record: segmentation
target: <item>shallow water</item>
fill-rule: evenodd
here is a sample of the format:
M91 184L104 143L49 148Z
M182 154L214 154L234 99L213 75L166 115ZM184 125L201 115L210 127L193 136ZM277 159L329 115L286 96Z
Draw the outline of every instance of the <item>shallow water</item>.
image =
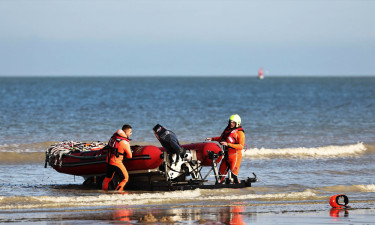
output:
M69 208L104 208L113 206L140 207L153 207L166 204L172 207L209 205L215 207L222 205L257 205L266 210L280 210L283 204L282 211L294 211L303 207L305 211L315 209L316 204L327 205L330 196L340 193L344 193L350 197L350 202L359 202L360 208L374 207L375 197L375 186L372 179L372 175L375 171L373 164L375 155L372 150L373 146L359 144L351 146L352 153L346 153L342 156L326 156L327 149L322 148L322 156L307 156L302 153L292 158L286 157L288 152L284 149L282 154L268 158L261 154L253 154L249 157L245 154L241 167L239 177L244 178L254 176L250 173L255 172L259 178L259 182L253 184L253 187L242 189L199 190L167 192L150 192L130 191L124 194L109 193L83 186L83 178L58 173L51 168L44 168L43 159L38 163L29 163L23 162L4 164L0 166L2 173L1 184L0 210L7 210L46 209L54 211ZM201 171L203 175L208 172L208 167ZM214 177L207 177L213 183ZM366 202L372 203L368 206L364 207ZM331 151L335 151L335 147L331 146ZM16 156L23 153L12 153ZM41 158L44 153L38 153ZM336 146L339 150L342 146Z

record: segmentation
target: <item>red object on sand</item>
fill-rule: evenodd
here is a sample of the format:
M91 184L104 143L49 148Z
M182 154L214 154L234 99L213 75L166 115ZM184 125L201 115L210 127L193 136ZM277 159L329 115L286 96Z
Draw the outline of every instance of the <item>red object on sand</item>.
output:
M338 194L336 195L335 195L331 197L329 202L331 206L331 207L336 208L343 208L350 207L346 205L349 203L349 200L347 196L343 194Z

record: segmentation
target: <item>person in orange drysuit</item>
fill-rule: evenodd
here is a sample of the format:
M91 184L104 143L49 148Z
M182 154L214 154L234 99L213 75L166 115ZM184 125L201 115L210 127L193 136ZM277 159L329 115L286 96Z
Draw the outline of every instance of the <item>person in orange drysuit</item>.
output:
M220 183L224 183L225 177L229 170L231 171L234 183L240 183L238 178L238 174L242 159L242 151L245 145L245 136L243 128L241 126L241 119L239 115L235 114L229 118L228 125L223 132L219 137L206 138L206 140L211 141L216 141L220 142L220 144L224 146L224 154L225 152L224 158L220 166L219 171L221 178Z
M123 163L124 156L127 158L132 158L132 154L130 146L130 139L129 139L132 134L132 127L126 123L122 128L112 135L106 147L108 149L107 156L107 172L104 180L103 181L103 190L108 190L109 183L113 178L116 173L120 177L122 181L118 185L115 190L122 191L128 181L129 177L128 173Z

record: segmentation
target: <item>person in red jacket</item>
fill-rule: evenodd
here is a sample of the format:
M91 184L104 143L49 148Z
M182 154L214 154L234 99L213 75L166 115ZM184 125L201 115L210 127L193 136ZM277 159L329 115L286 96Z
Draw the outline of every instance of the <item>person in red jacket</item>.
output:
M235 114L230 116L229 120L228 125L219 137L206 138L206 140L211 141L216 141L220 142L220 144L224 146L224 154L225 152L224 158L220 166L219 171L221 178L221 183L223 183L225 179L226 174L230 171L232 174L234 184L235 183L240 183L238 178L238 174L242 159L242 151L245 145L245 134L243 129L241 126L241 119L239 115Z
M121 179L121 181L118 185L115 190L122 191L128 181L129 177L128 173L123 163L124 156L127 158L132 158L132 154L130 146L130 139L129 139L132 134L132 127L126 123L122 128L112 135L109 141L107 146L106 146L108 150L107 155L107 171L105 179L103 181L103 190L108 190L109 183L113 178L116 173Z

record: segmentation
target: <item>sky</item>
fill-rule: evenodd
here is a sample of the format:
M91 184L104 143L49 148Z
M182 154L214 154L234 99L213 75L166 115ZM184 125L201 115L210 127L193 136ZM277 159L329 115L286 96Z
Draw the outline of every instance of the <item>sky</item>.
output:
M33 76L76 75L99 76L111 75L128 76L152 75L163 76L208 76L212 75L233 76L248 76L255 75L261 66L269 76L287 75L297 76L312 75L375 76L375 0L202 0L133 0L0 0L0 76Z

